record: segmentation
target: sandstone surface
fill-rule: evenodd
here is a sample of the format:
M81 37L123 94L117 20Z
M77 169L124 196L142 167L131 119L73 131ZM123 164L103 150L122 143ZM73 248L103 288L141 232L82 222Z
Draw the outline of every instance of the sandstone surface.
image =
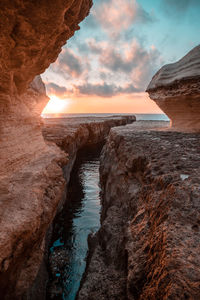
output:
M39 77L32 82L35 76L43 72L57 57L67 39L71 37L79 28L78 24L87 15L92 4L92 0L64 0L46 1L12 0L14 1L1 0L0 5L0 132L0 291L1 299L20 299L23 293L33 281L37 273L43 255L44 239L47 229L55 214L57 206L64 190L65 183L61 167L67 162L66 155L55 144L44 141L41 131L42 125L40 114L49 100L44 93L44 87Z
M190 51L189 53L176 63L165 65L155 74L147 89L151 99L155 101L158 106L166 113L171 120L173 128L184 131L200 131L200 118L199 114L200 106L200 45Z
M89 299L113 300L138 299L200 299L200 261L199 257L200 241L200 207L199 202L200 188L200 135L169 131L163 130L164 122L157 122L153 123L147 122L137 122L131 125L111 129L108 139L102 153L100 171L102 191L102 203L101 228L95 237L91 237L89 241L91 251L89 255L86 272L79 294L78 300Z

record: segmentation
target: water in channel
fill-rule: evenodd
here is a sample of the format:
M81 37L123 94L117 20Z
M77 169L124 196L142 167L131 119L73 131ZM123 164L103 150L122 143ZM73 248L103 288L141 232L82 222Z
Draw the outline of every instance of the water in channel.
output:
M100 199L99 176L99 151L86 155L83 153L79 155L79 159L76 163L68 186L67 203L63 211L56 217L53 236L53 240L51 245L49 259L50 278L47 290L47 299L62 300L75 300L79 288L81 279L85 269L88 247L87 238L90 233L94 233L100 228Z

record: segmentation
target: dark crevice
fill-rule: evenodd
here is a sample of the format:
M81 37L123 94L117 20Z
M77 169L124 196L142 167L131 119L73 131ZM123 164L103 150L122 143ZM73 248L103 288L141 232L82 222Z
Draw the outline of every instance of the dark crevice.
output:
M87 191L83 177L86 171L86 176L88 176L88 180L94 180L94 185L97 183L98 177L99 158L103 143L81 148L77 154L77 158L71 173L64 205L60 213L58 213L53 222L53 230L49 250L49 261L48 265L49 277L49 281L47 287L47 294L46 299L48 300L75 299L75 294L69 290L73 290L72 285L75 284L77 293L81 280L81 276L75 274L76 268L81 261L72 261L76 259L77 251L80 251L80 257L82 254L84 260L86 260L88 250L83 248L87 245L87 230L90 234L88 227L92 227L92 221L88 220L80 226L83 226L82 230L86 232L82 234L75 232L80 229L74 228L74 224L84 212L85 200L90 201L90 193L95 193L95 188L91 187L91 190ZM79 250L75 249L77 245L76 235L86 239L83 246L81 246ZM91 218L96 222L95 217L99 219L99 226L100 224L100 216L98 211L91 214ZM88 239L90 246L91 246L93 233ZM88 206L87 210L93 209L92 204ZM86 262L81 263L84 265L82 269L82 276ZM96 197L99 198L98 188L96 192L97 193ZM94 223L95 232L98 229ZM80 282L70 282L75 279ZM68 293L71 295L69 299ZM93 215L98 213L98 216ZM86 253L81 254L82 251ZM99 202L99 208L100 206L100 200Z

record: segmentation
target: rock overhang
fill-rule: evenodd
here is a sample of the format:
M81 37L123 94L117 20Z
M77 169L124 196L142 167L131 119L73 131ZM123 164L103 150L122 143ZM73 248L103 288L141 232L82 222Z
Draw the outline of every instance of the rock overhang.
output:
M92 0L67 0L45 1L46 0L37 1L18 0L11 1L2 0L0 4L0 27L1 31L0 42L1 46L0 69L0 93L16 93L21 94L25 92L27 87L36 75L42 74L50 64L55 61L62 47L71 36L73 36L74 32L80 28L78 24L87 16L92 5Z
M166 113L171 120L172 128L177 130L193 132L194 131L200 131L200 113L199 115L200 107L200 45L193 49L185 56L176 63L163 66L153 77L146 90L149 94L150 98L155 101L158 106Z
M51 223L56 212L57 207L65 188L65 184L61 167L67 163L67 155L54 144L44 141L41 130L42 126L40 114L50 98L46 96L44 86L39 76L57 57L66 41L79 29L79 24L88 14L93 0L1 0L0 5L0 133L0 214L1 218L0 234L1 238L0 243L0 289L1 299L21 299L25 290L31 286L40 266L44 251L44 242L47 229Z

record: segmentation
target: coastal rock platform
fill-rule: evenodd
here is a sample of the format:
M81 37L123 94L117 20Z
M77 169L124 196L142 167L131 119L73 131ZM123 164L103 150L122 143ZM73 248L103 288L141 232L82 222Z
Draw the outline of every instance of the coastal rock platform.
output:
M191 134L172 131L168 128L169 123L161 122L144 122L140 121L125 127L112 128L102 154L100 170L102 193L102 204L101 227L98 233L89 239L90 249L86 272L79 293L78 299L124 300L147 299L200 299L200 293L199 281L200 277L200 205L199 201L200 193L200 134Z
M31 299L35 299L35 293L37 293L37 299L43 299L38 284L42 285L42 292L45 292L45 282L42 283L43 278L36 279L44 272L43 259L45 250L46 234L58 210L62 208L66 185L69 180L77 152L81 147L97 143L102 143L108 134L111 127L119 125L123 125L135 121L135 116L119 116L119 117L80 119L82 118L56 119L44 119L44 124L40 121L40 126L36 126L34 132L32 132L32 124L22 122L22 127L16 126L18 140L18 152L12 145L17 142L9 140L8 128L3 129L5 133L4 138L6 147L3 152L5 157L8 153L12 153L11 157L4 161L2 156L2 167L8 172L0 172L1 193L0 210L1 223L0 232L0 272L0 291L1 299L23 299L29 299L25 292L33 285L35 287L30 291L31 295ZM43 129L44 140L41 134L41 129ZM23 133L20 137L19 131L22 129ZM26 141L23 140L26 133ZM39 97L38 91L35 96ZM62 168L64 166L64 176ZM47 98L44 94L42 97Z
M44 123L43 130L42 130L44 138L47 142L52 142L56 144L61 150L67 153L67 157L68 161L63 168L64 175L65 179L65 183L68 184L70 178L70 174L77 156L78 151L83 148L87 148L89 152L91 147L98 146L102 147L105 142L111 128L117 126L121 126L125 125L130 124L136 121L136 117L133 115L111 115L109 116L100 117L90 116L82 117L54 118L43 118ZM59 205L62 205L61 201Z

